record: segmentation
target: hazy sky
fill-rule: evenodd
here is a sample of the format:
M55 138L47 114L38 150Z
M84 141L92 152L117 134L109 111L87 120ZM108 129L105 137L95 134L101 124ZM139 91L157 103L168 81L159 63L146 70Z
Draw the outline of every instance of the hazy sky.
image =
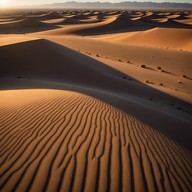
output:
M31 5L46 4L55 3L71 1L73 0L0 0L0 5L4 4L5 6L6 4L9 5L13 6L26 5ZM74 0L72 1L87 2L93 2L97 1L104 2L109 2L114 3L114 2L131 1L143 1L141 2L145 1L145 2L149 1L158 2L181 2L186 3L184 2L192 3L192 0Z

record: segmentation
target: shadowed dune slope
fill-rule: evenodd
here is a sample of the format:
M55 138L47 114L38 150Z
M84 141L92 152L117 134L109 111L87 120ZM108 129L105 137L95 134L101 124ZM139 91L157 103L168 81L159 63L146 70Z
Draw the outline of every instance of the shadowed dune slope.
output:
M47 40L40 39L8 45L0 47L1 57L2 63L7 63L7 65L1 65L1 74L6 76L7 74L11 77L15 77L15 73L22 77L32 78L44 80L68 81L80 83L93 83L102 85L104 80L108 78L112 80L114 78L123 77L121 73L106 66L97 61L83 55L77 52L72 50L49 41ZM12 53L12 57L8 54L11 52ZM112 82L108 84L112 87Z
M88 23L88 20L80 21L81 20L76 20L68 18L67 18L63 21L60 23L57 24L59 25L63 25L63 27L59 29L47 31L43 32L44 35L56 35L58 36L63 35L61 36L65 35L78 34L83 34L80 32L84 31L84 30L89 32L89 30L93 31L99 27L102 26L104 26L114 21L115 20L115 16L114 18L113 16L106 19L101 18L91 19ZM41 34L41 33L42 32L38 33ZM72 24L73 22L73 26Z
M126 75L96 60L89 57L78 52L52 42L47 40L39 39L30 41L18 43L12 45L8 45L0 47L1 61L4 64L0 66L1 75L4 77L32 79L48 81L65 82L74 83L78 85L89 86L96 88L114 91L115 92L124 93L132 95L142 94L144 98L145 97L153 97L161 101L162 101L166 98L169 100L174 98L166 96L162 93L157 94L156 91L147 86L143 85L142 83L132 82L123 78L128 75ZM12 56L8 55L11 51Z
M123 12L118 16L114 16L114 20L109 23L107 23L104 25L97 26L84 29L78 29L75 31L73 31L74 34L85 35L95 35L111 33L125 32L136 31L141 31L154 28L156 27L171 28L179 28L192 29L192 26L184 23L180 23L171 19L166 19L166 22L160 22L153 20L156 18L153 16L142 16L135 19L135 17L133 17L127 12Z
M183 113L180 117L176 115L169 113L172 117L166 117L167 113L164 114L164 110L162 108L159 113L156 107L161 106L160 103L164 103L168 106L169 103L175 103L175 105L181 106L185 109L191 111L191 107L188 103L152 88L133 79L130 81L128 76L111 67L80 53L46 40L40 39L0 47L1 60L3 64L0 66L1 76L1 83L8 78L15 79L15 82L10 84L2 83L1 89L7 89L6 86L10 86L10 90L14 88L14 84L20 80L19 82L25 81L23 88L27 88L28 84L32 84L28 87L37 88L43 88L44 86L41 81L47 82L46 88L57 88L57 83L59 83L61 89L65 89L62 85L68 84L82 87L79 91L97 98L103 98L101 92L96 94L91 91L82 91L85 87L89 88L110 94L115 94L127 99L132 100L132 107L129 108L134 114L138 114L139 118L143 118L143 114L136 111L141 109L139 106L145 106L148 111L152 114L156 111L158 116L163 115L162 122L165 117L167 125L176 125L175 129L175 134L172 136L170 129L164 129L161 124L157 125L155 121L148 119L147 122L151 121L154 127L169 135L179 142L185 144L185 146L192 147L190 143L190 121L183 119ZM149 103L149 98L153 98L159 105L155 105L149 110L148 106L145 102ZM114 99L111 103L116 103L118 107L121 102L120 102ZM183 125L182 133L179 126L179 125ZM140 102L138 108L134 103ZM67 90L74 90L72 86ZM33 81L37 81L38 82L33 85ZM12 56L8 55L11 51ZM181 133L184 136L180 138ZM105 98L104 100L110 100Z
M46 37L46 39L78 51L79 49L83 53L91 53L90 57L98 54L102 58L110 58L112 61L120 59L122 62L115 66L117 69L121 67L121 63L129 61L134 64L145 64L150 67L156 68L159 66L168 71L174 74L180 74L178 75L187 74L191 77L192 64L191 66L192 61L191 52L182 51L174 50L170 50L171 48L175 48L176 42L174 43L171 39L166 42L164 40L163 44L160 40L158 42L157 38L154 43L147 45L152 47L146 47L141 41L138 47L134 45L129 45L129 41L126 41L126 37L130 39L130 44L134 43L131 39L131 35L127 33L123 33L115 35L109 34L111 35L98 36L94 36L94 38L84 38L73 36L60 37L60 36L56 37L53 35L47 36L43 33L36 37ZM158 38L158 33L161 37L166 39L166 35L159 32L157 32L162 30L158 29L160 30L155 31L154 37L150 37L150 31L138 33L138 37L140 34L147 38L152 39L156 37ZM178 39L178 43L183 46L184 51L187 47L183 44L182 40ZM161 46L167 48L168 44L170 47L170 49L161 49ZM183 31L179 31L178 36L183 37L179 34ZM125 37L125 41L121 41L121 37L123 40ZM183 42L188 43L187 40ZM189 38L190 43L190 35Z
M33 14L28 16L27 14L27 17L36 19L40 20L44 20L55 19L63 18L64 17L60 14L54 11L51 11L47 13L43 12L45 14L36 14L38 13L34 14L33 12Z
M47 18L45 22L50 23L61 25L66 25L61 30L51 31L46 33L48 36L49 34L60 35L73 34L86 36L91 35L97 35L115 33L123 32L142 31L151 29L156 28L172 28L192 29L192 27L190 24L190 19L186 19L186 21L179 20L175 20L175 18L180 18L179 16L175 16L175 14L173 18L168 18L164 15L158 15L158 13L150 13L144 12L142 13L123 11L107 13L99 11L98 13L94 14L84 14L77 11L72 12L68 11L70 12L63 14L64 21L60 17L58 21L53 17L52 19Z
M192 25L192 19L188 19L178 20L177 19L174 21L178 21L176 22L187 24Z
M0 180L2 192L13 191L115 191L191 191L192 165L192 154L168 138L144 123L133 116L118 109L102 101L85 95L72 92L60 91L33 90L25 91L20 90L14 95L18 102L24 96L29 98L29 102L25 98L22 104L13 101L10 106L6 106L6 102L1 106L0 111L1 115L0 120L0 153L1 157L0 161L1 167ZM1 92L1 97L8 97L13 91Z
M57 26L55 26L51 24L44 23L40 21L33 19L23 19L10 23L0 24L0 33L4 34L19 33L29 33L41 31L53 29L60 28Z

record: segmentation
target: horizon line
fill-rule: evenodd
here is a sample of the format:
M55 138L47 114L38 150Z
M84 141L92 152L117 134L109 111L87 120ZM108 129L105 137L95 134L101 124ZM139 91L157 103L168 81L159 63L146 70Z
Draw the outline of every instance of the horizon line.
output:
M47 6L59 4L73 3L84 4L92 4L94 3L103 4L107 3L112 5L124 3L138 3L145 4L149 3L158 4L162 4L166 3L171 4L187 4L192 5L192 3L188 2L174 2L166 1L158 2L151 0L153 1L143 1L128 0L117 2L113 2L105 1L103 2L99 0L93 1L92 2L88 1L84 2L76 0L77 1L73 0L67 0L69 1L59 2L46 3L38 4L33 4L13 5L3 6L1 7L0 5L0 10L9 8L13 9L15 8L19 9L17 8L22 8L26 7L27 9L34 6ZM44 7L40 7L42 8Z

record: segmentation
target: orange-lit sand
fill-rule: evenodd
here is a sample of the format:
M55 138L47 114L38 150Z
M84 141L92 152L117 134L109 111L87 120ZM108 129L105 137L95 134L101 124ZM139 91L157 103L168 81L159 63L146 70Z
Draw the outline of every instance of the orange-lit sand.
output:
M113 11L37 11L22 13L18 11L0 15L0 143L0 192L19 191L29 191L33 192L52 191L84 191L88 192L97 191L103 192L132 191L192 191L192 55L192 35L191 12Z

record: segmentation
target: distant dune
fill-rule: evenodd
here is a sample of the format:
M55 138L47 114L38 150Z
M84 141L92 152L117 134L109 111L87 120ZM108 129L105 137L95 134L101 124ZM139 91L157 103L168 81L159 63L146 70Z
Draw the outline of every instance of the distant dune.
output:
M45 30L58 28L59 27L49 25L40 21L35 20L31 19L22 19L20 20L19 20L7 22L0 23L0 33L5 34L10 34L14 33L18 34L22 33L33 32L41 31Z
M43 191L75 191L89 192L96 191L124 192L155 191L192 191L192 62L192 28L191 23L192 15L191 11L160 11L88 10L60 10L30 10L26 11L16 10L0 14L0 143L0 191L4 192Z
M155 28L153 29L147 30L142 32L128 33L123 33L112 35L111 36L107 35L102 37L103 40L109 40L125 44L133 45L137 45L153 47L157 47L157 46L165 48L173 48L180 49L188 51L191 51L192 39L192 30L184 29L175 29L159 28Z

